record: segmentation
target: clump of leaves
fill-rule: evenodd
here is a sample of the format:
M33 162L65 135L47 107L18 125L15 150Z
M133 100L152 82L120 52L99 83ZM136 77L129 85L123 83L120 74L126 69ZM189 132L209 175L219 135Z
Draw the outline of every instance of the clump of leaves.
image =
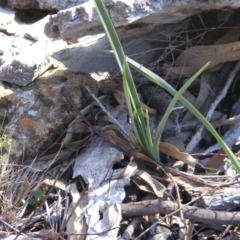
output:
M192 104L185 99L182 95L189 85L208 67L209 63L205 65L195 74L188 81L178 92L159 76L131 59L125 56L122 46L102 0L94 0L95 7L97 11L111 46L121 72L123 76L123 82L124 92L131 120L134 133L145 154L157 162L160 163L159 150L159 143L166 121L174 106L178 100L209 130L218 142L229 158L232 164L240 174L240 164L236 157L209 122L202 115ZM174 97L167 110L163 118L158 127L155 139L151 136L149 125L149 118L147 113L145 120L140 102L130 69L129 65L148 79L166 90Z

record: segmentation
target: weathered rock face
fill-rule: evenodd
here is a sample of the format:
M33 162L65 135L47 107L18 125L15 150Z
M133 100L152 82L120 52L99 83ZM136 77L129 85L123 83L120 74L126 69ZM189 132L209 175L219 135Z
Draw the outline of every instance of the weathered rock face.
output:
M81 108L85 105L88 99L85 94L85 84L90 85L93 90L97 92L97 83L87 75L81 74L77 72L87 73L96 72L113 72L117 70L117 65L113 57L99 52L110 48L92 1L82 0L73 1L69 0L60 1L44 0L6 0L0 2L0 6L6 8L0 8L0 80L3 82L0 87L0 120L6 110L8 113L7 129L13 130L12 159L22 158L27 160L35 157L39 151L51 145L56 135L60 133L76 115L61 92L61 87L66 86L76 104ZM183 27L188 17L202 12L216 9L221 10L218 17L220 22L224 22L231 13L232 9L240 8L240 1L218 0L208 0L204 1L198 0L167 0L149 1L137 0L133 1L113 0L103 0L112 19L127 54L142 64L146 65L155 61L157 53L155 49L159 47L156 42L167 41L167 35ZM45 14L49 13L53 14L33 24L22 24L18 15L7 7L14 9L28 11L29 9L36 11L41 10ZM61 69L50 71L41 76L54 62L54 58L62 62L70 71ZM160 30L165 34L159 34Z
M22 157L25 161L35 157L36 157L40 149L44 150L52 144L57 134L61 133L76 115L76 113L67 101L61 91L62 86L66 88L76 105L81 108L89 102L89 97L86 93L85 86L89 85L96 93L97 89L97 84L89 75L77 74L72 73L64 69L55 69L47 72L30 86L23 88L7 88L2 85L1 90L0 107L2 111L6 110L8 114L7 116L8 122L6 126L10 131L14 129L13 140L11 147L11 159L15 159L15 161Z
M216 0L209 0L205 1L197 0L162 0L154 1L144 0L146 1L139 0L135 1L113 0L112 1L106 0L104 2L108 10L115 27L120 27L132 24L137 24L142 23L152 25L166 24L179 22L186 18L204 11L227 8L236 8L240 7L240 1ZM53 38L59 37L63 39L79 38L84 35L93 34L99 31L101 24L93 5L92 0L75 7L60 11L51 17L45 28L46 35Z
M69 0L56 1L52 0L8 0L8 3L9 7L13 8L28 9L32 9L51 10L60 10L72 7L83 3L89 0L77 0L73 1Z
M50 63L49 55L62 62L70 71L87 73L99 71L104 72L110 72L117 71L117 65L113 57L100 53L100 50L105 50L110 48L107 40L103 33L103 29L93 5L93 1L82 0L72 1L68 0L62 1L30 0L8 0L8 4L11 8L18 9L39 9L47 11L58 10L57 14L50 15L49 19L44 27L44 31L47 36L52 39L62 39L74 44L67 47L63 45L60 49L52 51L52 46L56 46L56 42L53 44L46 43L42 46L49 46L50 51L48 56L43 56L37 58L31 55L26 59L39 59L35 62L19 64L17 59L10 64L5 64L2 68L2 75L0 70L0 77L8 81L18 82L17 84L25 85L30 79L35 79ZM216 0L209 0L205 1L195 0L172 0L146 1L138 0L134 1L114 0L105 0L104 3L107 8L121 40L125 46L126 54L132 57L140 63L145 64L154 61L155 52L150 50L153 48L152 44L155 40L158 29L165 30L163 24L175 24L195 14L216 9L222 9L223 16L231 14L231 10L240 7L240 1ZM19 70L26 74L22 74L22 81L17 80L13 73ZM41 54L44 55L43 47L38 46L34 42L31 53L35 52L34 48L41 49ZM38 30L42 33L42 28ZM157 38L164 37L158 35Z
M118 32L119 36L125 47L126 54L131 56L141 64L145 64L154 61L154 51L151 51L153 42L156 42L156 37L160 42L163 35L156 35L159 29L164 30L164 24L173 24L178 23L187 18L195 14L199 14L203 11L228 8L230 10L222 11L223 18L231 13L230 9L238 8L240 5L240 1L216 0L210 0L206 1L194 0L190 1L186 0L141 1L143 0L131 1L113 1L104 1L113 22ZM92 1L89 1L74 7L59 11L56 15L52 15L45 27L45 34L51 38L59 38L73 42L78 44L73 45L59 51L56 51L52 56L63 63L67 68L73 71L89 72L100 71L106 71L111 72L116 71L116 62L110 57L98 52L102 50L110 49L108 42L105 36L101 34L103 31ZM169 28L166 32L168 34ZM76 56L83 56L81 58Z
M52 56L57 60L61 62L69 69L74 72L78 72L78 71L86 73L97 72L112 72L110 73L118 72L117 63L114 56L100 51L103 50L107 50L111 49L107 39L104 33L100 33L93 36L88 36L80 38L78 43L70 45L65 48L55 52ZM162 41L167 41L167 34L163 35L156 34L154 30L149 31L149 29L144 25L138 25L134 28L130 29L121 29L118 33L124 48L125 54L140 63L146 66L150 63L152 63L156 60L157 50L156 52L157 45L156 44ZM182 22L176 26L172 25L163 26L162 29L166 33L170 33L182 29L186 22Z
M0 36L1 40L0 51L0 80L8 82L14 83L20 86L26 86L32 82L52 65L53 61L51 54L57 49L61 47L62 48L67 45L62 41L53 41L47 38L43 33L44 26L48 19L48 17L32 25L21 24L14 19L14 12L4 8L0 8L1 23L0 24Z

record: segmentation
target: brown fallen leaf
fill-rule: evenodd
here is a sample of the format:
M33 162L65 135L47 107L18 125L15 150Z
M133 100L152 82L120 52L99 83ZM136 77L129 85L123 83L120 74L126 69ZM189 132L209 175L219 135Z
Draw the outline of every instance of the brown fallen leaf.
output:
M154 166L154 167L158 168L160 167L158 163L153 160L145 155L145 154L138 152L132 151L131 154L134 158L140 160L144 162L148 165Z
M87 144L91 137L90 135L81 140L71 142L67 143L64 144L65 147L73 151L78 151Z
M51 166L57 162L63 161L70 158L70 157L73 153L73 151L69 149L64 149L57 153L52 154L45 156L44 156L40 158L36 161L33 163L32 167L34 167L36 171L43 171L47 169Z
M163 197L164 192L166 188L166 187L155 179L151 177L151 175L146 172L142 170L138 170L136 174L139 178L145 182L145 184L137 184L137 180L135 177L135 181L139 189L149 192L153 193L158 197Z
M218 150L217 154L210 159L204 166L204 168L215 169L217 170L221 165L223 161L226 157L227 156L221 155L226 153L221 149L219 150Z
M240 54L239 56L240 46L240 42L236 41L238 42L234 42L225 44L214 45L198 46L191 47L182 53L180 54L175 63L175 66L186 66L195 67L197 71L199 69L205 64L209 61L210 61L210 65L208 66L208 70L209 69L221 63L240 60Z
M76 118L69 124L66 135L64 139L64 144L69 143L75 140L74 137L75 139L76 134L91 134L91 131L88 125L84 123L81 119L77 118Z
M58 180L56 181L52 179L46 178L40 183L40 185L42 184L46 184L50 186L54 186L53 185L58 188L64 191L66 190L66 186L64 182Z
M72 198L72 202L69 208L68 207L67 215L66 217L70 216L70 218L67 224L66 229L67 227L67 232L71 233L71 235L67 237L69 238L67 239L74 240L81 240L85 239L88 227L87 224L86 219L84 215L84 207L88 204L88 200L87 195L82 192L81 195L78 191L77 188L76 183L74 183L67 187L67 191L71 194ZM80 198L82 198L80 202L79 201ZM74 207L76 209L73 211Z
M237 24L224 35L217 40L213 45L205 46L198 46L190 48L182 53L176 61L174 67L168 68L163 70L164 73L169 75L169 74L173 77L178 77L179 75L184 76L190 76L196 72L199 68L203 66L206 62L211 61L211 65L209 67L206 71L209 72L216 72L222 67L223 63L230 60L223 61L221 60L220 63L216 63L221 59L225 57L225 52L228 54L227 58L235 57L231 53L231 43L238 42L240 34L239 27L240 29L240 24ZM221 46L225 44L230 44L228 47L229 51L225 49L224 52L221 52ZM212 48L213 46L217 46L217 48ZM216 58L221 58L217 60Z
M240 36L240 24L235 24L228 32L217 40L214 44L214 45L223 44L234 42L238 41Z
M103 112L105 111L100 111L96 114L95 119L95 125L98 126L105 126L110 123L115 123ZM124 105L119 105L115 108L113 108L109 110L109 111L112 116L112 117L116 118L125 107Z
M117 136L117 135L114 131L110 130L106 131L101 134L108 139L110 141L116 145L120 147L120 149L122 149L129 153L133 151L133 149L131 145L127 142Z
M159 144L159 150L160 152L170 156L187 164L190 166L195 167L198 162L197 159L193 158L190 154L182 152L181 152L174 146L168 143L162 142L160 143Z

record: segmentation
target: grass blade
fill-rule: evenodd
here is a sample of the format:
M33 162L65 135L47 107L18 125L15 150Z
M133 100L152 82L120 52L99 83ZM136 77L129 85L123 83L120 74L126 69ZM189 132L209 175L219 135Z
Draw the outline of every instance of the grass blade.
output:
M182 96L178 100L185 106L186 106L189 111L197 118L214 137L227 155L231 162L231 163L237 171L239 174L240 172L240 164L237 159L236 157L228 146L227 146L219 135L209 122L205 119L201 113L187 100ZM155 83L165 89L173 96L177 95L177 91L165 81L160 77L148 69L139 64L133 60L129 58L126 58L129 64L136 70L151 81Z
M154 141L154 151L155 159L159 159L160 162L159 155L159 144L161 137L163 131L167 121L172 111L172 110L177 102L181 97L183 94L196 78L207 68L210 63L207 63L184 84L181 88L175 95L168 106L168 107L162 119L157 128L156 135Z
M145 153L150 157L153 157L153 146L152 139L148 132L146 123L144 117L140 102L134 82L127 61L125 61L125 55L119 39L110 18L104 5L101 0L94 0L95 7L99 15L100 19L102 23L109 41L114 53L120 69L123 76L123 82L124 92L131 119L134 132Z

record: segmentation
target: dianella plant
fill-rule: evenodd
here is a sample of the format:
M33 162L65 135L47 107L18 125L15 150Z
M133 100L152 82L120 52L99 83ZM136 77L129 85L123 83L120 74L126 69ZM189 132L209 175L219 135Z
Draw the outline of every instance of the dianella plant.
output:
M184 92L197 77L208 67L209 63L207 63L185 83L179 91L177 91L164 80L153 72L129 58L125 55L121 44L117 34L102 0L94 0L95 7L103 26L109 41L112 48L112 53L114 54L123 77L123 85L125 97L131 120L134 133L142 149L143 153L160 164L159 144L163 130L169 116L177 101L179 101L199 120L216 139L231 161L236 170L240 173L240 165L236 157L212 126L192 104L182 96ZM163 88L173 96L173 98L168 107L162 119L157 128L156 135L154 138L151 134L149 124L149 119L148 112L144 115L134 81L130 70L130 66L154 83Z

